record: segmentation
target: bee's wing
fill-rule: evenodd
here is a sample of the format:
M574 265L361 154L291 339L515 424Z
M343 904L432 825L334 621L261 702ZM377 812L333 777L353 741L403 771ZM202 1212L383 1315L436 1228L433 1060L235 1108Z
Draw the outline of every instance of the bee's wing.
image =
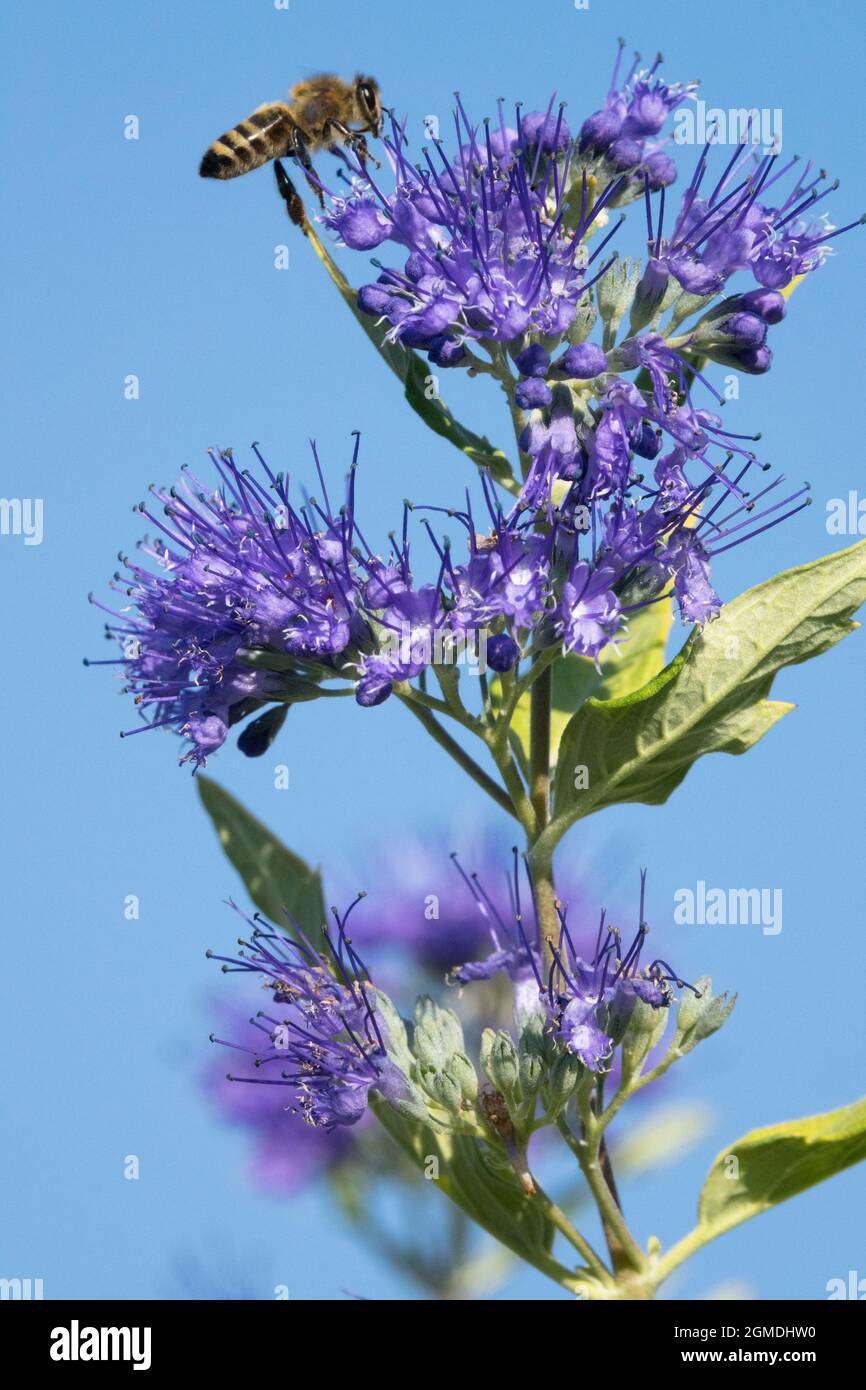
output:
M287 153L291 142L294 123L291 118L289 106L284 102L273 102L264 104L258 108L242 123L240 128L253 146L259 145L262 150L268 149L268 157L276 157Z
M224 179L237 177L289 152L293 134L293 124L288 105L282 101L263 105L212 144L202 159L200 170L201 176Z

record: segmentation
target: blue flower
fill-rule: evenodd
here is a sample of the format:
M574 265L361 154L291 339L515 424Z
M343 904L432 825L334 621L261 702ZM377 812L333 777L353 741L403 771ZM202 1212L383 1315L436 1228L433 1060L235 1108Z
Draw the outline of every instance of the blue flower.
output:
M583 241L616 194L621 182L613 174L594 202L586 194L575 224L566 226L567 171L575 148L561 111L555 113L518 114L516 131L507 130L501 108L498 123L471 126L461 105L456 115L459 147L450 160L439 140L417 165L410 161L404 133L395 123L387 144L397 184L391 193L382 190L366 165L358 164L351 196L332 200L324 220L350 248L389 240L409 253L402 268L383 268L377 283L361 286L358 308L388 323L387 338L428 350L439 366L465 360L455 349L446 354L445 343L461 346L472 340L514 341L529 331L561 336L573 321L578 301L593 281ZM380 214L375 220L371 200L375 200Z
M370 983L366 968L346 935L346 922L359 897L342 918L337 913L337 944L324 932L328 955L317 952L294 923L295 940L258 919L244 918L250 929L238 957L208 956L223 962L223 971L259 974L272 995L278 1014L259 1012L251 1022L262 1038L257 1047L212 1039L246 1057L254 1068L278 1073L274 1076L229 1076L233 1081L293 1088L296 1111L312 1126L326 1130L359 1122L367 1108L369 1091L376 1090L387 1100L400 1100L408 1094L408 1083L387 1052L387 1027L377 1007L375 989Z
M699 992L679 978L661 958L641 967L640 960L648 930L644 915L646 870L642 871L638 928L630 946L624 950L619 930L607 924L602 911L594 953L587 961L577 949L561 908L559 940L551 945L554 962L549 971L544 998L551 1028L566 1050L576 1055L591 1072L607 1071L617 1036L621 1036L638 1000L656 1009L669 1007L673 998L671 984L690 989L699 997Z

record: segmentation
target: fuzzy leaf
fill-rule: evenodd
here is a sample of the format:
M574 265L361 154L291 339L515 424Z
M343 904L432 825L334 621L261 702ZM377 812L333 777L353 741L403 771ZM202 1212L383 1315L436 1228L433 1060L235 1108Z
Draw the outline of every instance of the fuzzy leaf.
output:
M236 799L212 779L199 774L195 780L201 800L214 825L224 852L240 876L253 902L275 925L291 934L291 926L285 914L290 914L306 932L317 934L326 919L321 878L318 870L312 869L298 856L293 853Z
M516 1254L548 1272L552 1272L556 1264L550 1254L554 1232L545 1215L523 1189L517 1176L505 1164L499 1165L475 1138L447 1133L435 1133L427 1126L413 1123L373 1096L370 1103L386 1130L422 1171L430 1171L430 1160L435 1159L435 1185L476 1222Z
M720 1153L712 1166L699 1198L699 1230L711 1239L866 1158L866 1098L834 1111L752 1131ZM736 1168L729 1160L737 1158Z
M793 706L766 698L779 668L800 663L827 650L856 627L851 616L866 599L866 541L850 548L780 574L738 597L724 608L720 618L700 632L693 632L679 656L643 688L622 698L604 701L590 698L570 721L561 743L555 785L555 831L560 834L576 820L602 807L622 802L664 803L697 758L714 750L742 754ZM587 767L589 786L575 790L575 767Z
M600 670L586 657L571 653L556 659L552 671L551 756L554 761L563 735L573 715L590 696L606 700L625 696L639 689L663 668L666 642L673 622L671 601L661 600L640 610L629 620L627 632L616 648L609 646L600 656ZM530 697L528 692L519 703L512 720L512 732L519 740L524 756L529 757Z

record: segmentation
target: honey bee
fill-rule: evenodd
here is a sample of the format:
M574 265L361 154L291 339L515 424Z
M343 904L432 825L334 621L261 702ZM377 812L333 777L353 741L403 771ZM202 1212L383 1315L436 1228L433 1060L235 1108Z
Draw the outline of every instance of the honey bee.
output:
M224 179L235 178L280 157L293 157L303 168L308 182L323 205L323 198L311 159L311 154L323 149L338 154L340 146L348 147L365 161L371 158L364 136L368 134L378 137L381 129L382 109L378 83L372 77L359 75L350 83L333 74L322 74L300 81L290 89L288 101L263 104L249 117L214 141L202 158L199 171L202 177ZM292 202L284 191L292 220L302 222L303 208L296 193ZM291 182L283 172L284 181L292 188Z

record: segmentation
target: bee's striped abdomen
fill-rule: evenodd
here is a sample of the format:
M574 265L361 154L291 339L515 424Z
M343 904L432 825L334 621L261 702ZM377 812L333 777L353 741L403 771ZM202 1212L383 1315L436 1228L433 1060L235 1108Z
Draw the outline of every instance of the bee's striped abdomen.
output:
M282 103L272 103L261 106L248 118L221 136L208 149L201 160L200 176L224 179L236 177L287 153L291 132L291 123L286 105Z

